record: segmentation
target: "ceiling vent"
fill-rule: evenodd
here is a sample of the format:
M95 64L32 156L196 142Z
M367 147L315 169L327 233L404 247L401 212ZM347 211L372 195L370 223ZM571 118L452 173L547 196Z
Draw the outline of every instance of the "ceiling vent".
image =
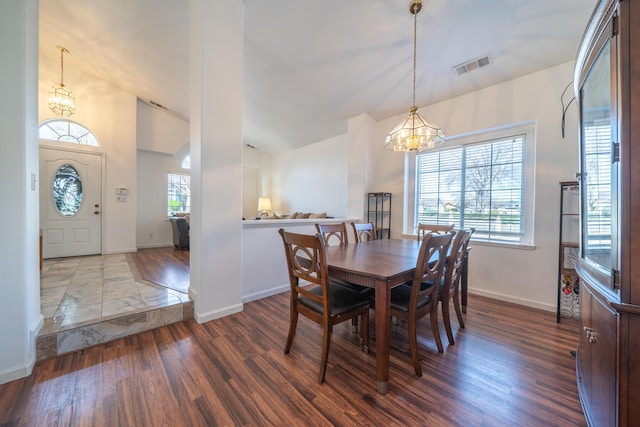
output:
M166 111L169 109L163 105L160 104L152 100L150 100L147 102L151 105Z
M489 55L483 56L453 67L453 70L457 73L455 74L461 75L474 70L485 66L491 63Z

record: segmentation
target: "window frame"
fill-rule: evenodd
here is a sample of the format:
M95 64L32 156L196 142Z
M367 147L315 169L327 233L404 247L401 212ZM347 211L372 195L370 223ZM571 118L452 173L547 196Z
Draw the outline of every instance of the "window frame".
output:
M513 248L535 249L534 237L535 207L535 171L536 121L525 121L508 125L461 134L447 137L444 145L436 150L446 150L485 142L489 143L513 137L525 136L523 165L524 187L522 198L523 205L521 209L523 221L523 233L522 240L518 242L513 242L498 240L481 239L474 234L473 238L474 242L481 242L488 245L497 246L505 246ZM417 186L416 182L417 174L417 154L411 154L405 155L405 200L403 224L404 236L416 236L415 228L417 208Z
M38 135L39 139L59 143L65 143L88 147L100 147L101 145L96 135L89 129L85 126L72 120L60 118L56 118L42 121L38 127ZM55 129L56 125L64 124L67 128L67 132L62 133ZM51 138L46 135L42 135L43 131L57 135L55 139Z
M178 213L183 214L190 213L191 202L188 206L188 210L184 212L172 211L169 208L170 195L169 190L170 177L173 175L176 176L187 177L189 180L189 202L191 199L191 184L190 180L191 176L188 170L177 171L173 171L169 170L166 174L167 179L165 188L166 193L165 212L168 217L174 216Z

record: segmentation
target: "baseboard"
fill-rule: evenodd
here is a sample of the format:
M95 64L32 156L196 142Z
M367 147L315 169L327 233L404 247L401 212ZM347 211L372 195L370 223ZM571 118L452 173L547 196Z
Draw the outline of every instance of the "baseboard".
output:
M280 286L276 287L263 291L243 296L240 300L244 303L250 302L264 298L277 294L288 291L290 288L290 284Z
M468 291L471 294L482 296L497 300L503 301L520 305L528 307L556 313L556 306L526 299L521 298L488 291L474 288L469 288Z
M154 248L169 247L174 246L173 243L160 244L156 243L151 243L149 244L145 244L137 245L137 249L147 249Z
M28 377L31 373L36 360L32 360L25 364L1 371L0 372L0 384L4 384L20 379Z
M25 363L9 369L8 370L0 371L0 384L4 384L19 379L28 377L32 373L36 360L36 340L37 336L44 324L44 317L40 313L31 326L29 332L29 356Z
M105 251L104 250L103 255L110 255L126 253L133 253L137 252L137 248L131 248L129 249L121 249L110 251Z
M242 312L243 308L243 303L228 307L218 310L206 313L199 313L196 311L194 311L194 317L197 322L201 324L206 322L227 316L235 313Z

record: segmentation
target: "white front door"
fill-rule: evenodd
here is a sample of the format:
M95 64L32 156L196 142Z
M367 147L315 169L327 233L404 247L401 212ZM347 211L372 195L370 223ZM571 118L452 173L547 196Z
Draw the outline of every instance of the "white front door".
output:
M102 154L97 154L44 147L40 147L40 224L43 231L43 258L52 258L87 255L101 254L102 172Z

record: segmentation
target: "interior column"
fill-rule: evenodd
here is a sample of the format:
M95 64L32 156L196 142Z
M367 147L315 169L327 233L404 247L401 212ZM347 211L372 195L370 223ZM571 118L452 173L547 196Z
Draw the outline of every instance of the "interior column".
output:
M244 14L244 2L236 0L191 0L190 83L190 120L192 213L190 230L191 282L190 292L195 303L195 317L198 322L203 322L242 310L241 295L242 179L242 113Z

